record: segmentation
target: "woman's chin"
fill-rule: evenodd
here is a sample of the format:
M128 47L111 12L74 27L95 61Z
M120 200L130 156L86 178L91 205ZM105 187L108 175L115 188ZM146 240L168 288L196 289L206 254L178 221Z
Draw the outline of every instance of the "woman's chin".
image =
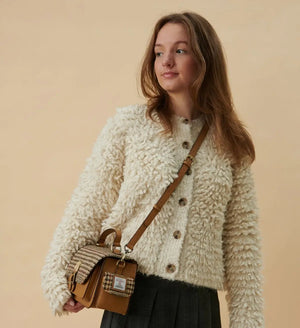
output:
M181 91L181 87L180 89L177 85L165 84L161 86L163 87L162 88L166 91L169 92L176 93Z

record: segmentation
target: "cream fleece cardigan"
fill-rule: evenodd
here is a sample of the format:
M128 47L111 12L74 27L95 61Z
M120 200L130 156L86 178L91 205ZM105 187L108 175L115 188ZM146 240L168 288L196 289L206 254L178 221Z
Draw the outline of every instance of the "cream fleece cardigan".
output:
M130 257L135 258L139 265L139 271L148 274L153 274L172 280L179 280L220 290L225 290L230 314L230 328L253 328L264 327L262 287L263 282L261 248L261 238L258 226L258 211L253 176L250 165L245 162L240 168L233 168L228 157L217 153L210 129L196 156L190 172L183 179L136 245ZM67 286L65 274L66 265L75 251L87 243L96 243L101 231L109 227L117 227L122 229L122 247L126 244L167 187L177 176L177 172L203 125L202 117L189 121L178 115L173 115L174 132L172 136L160 136L161 124L148 120L145 115L146 103L117 108L114 116L110 117L96 140L91 155L86 161L85 167L79 178L79 182L67 204L62 220L57 227L41 274L43 291L55 315L69 314L61 308L70 296Z

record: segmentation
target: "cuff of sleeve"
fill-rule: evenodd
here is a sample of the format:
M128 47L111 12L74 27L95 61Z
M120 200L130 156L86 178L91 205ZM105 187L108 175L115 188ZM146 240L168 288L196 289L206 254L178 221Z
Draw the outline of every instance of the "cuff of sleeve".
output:
M263 311L261 308L264 305L260 304L256 304L257 309L254 309L252 305L251 310L245 303L245 307L241 307L240 305L235 307L231 306L230 317L230 328L264 328L265 326ZM259 301L262 302L262 300Z
M57 316L68 315L69 311L62 310L64 305L72 295L68 288L66 280L64 276L62 279L52 279L43 280L42 283L42 287L45 298L49 301L50 307L52 311L53 315Z
M51 302L50 300L50 305L53 315L58 316L67 315L71 312L63 310L63 307L64 305L72 295L71 294L68 290L60 291L57 293L54 292L52 298Z

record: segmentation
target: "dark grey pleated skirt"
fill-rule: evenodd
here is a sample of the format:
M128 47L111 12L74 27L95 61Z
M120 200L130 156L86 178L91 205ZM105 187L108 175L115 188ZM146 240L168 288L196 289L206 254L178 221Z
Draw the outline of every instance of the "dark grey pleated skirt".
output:
M148 276L138 272L136 277L136 281L134 293L131 298L127 314L123 315L105 310L103 316L100 328L197 328L221 328L221 323L218 294L217 290L201 286L195 286L179 281L172 281L153 275Z

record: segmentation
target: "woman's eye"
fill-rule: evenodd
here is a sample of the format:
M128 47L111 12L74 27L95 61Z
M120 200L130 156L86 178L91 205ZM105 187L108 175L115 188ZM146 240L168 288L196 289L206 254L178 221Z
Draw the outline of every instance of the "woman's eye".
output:
M186 51L182 49L177 49L176 51L178 54L178 51L182 53L185 53ZM156 52L155 55L156 57L160 57L162 53L163 52Z

